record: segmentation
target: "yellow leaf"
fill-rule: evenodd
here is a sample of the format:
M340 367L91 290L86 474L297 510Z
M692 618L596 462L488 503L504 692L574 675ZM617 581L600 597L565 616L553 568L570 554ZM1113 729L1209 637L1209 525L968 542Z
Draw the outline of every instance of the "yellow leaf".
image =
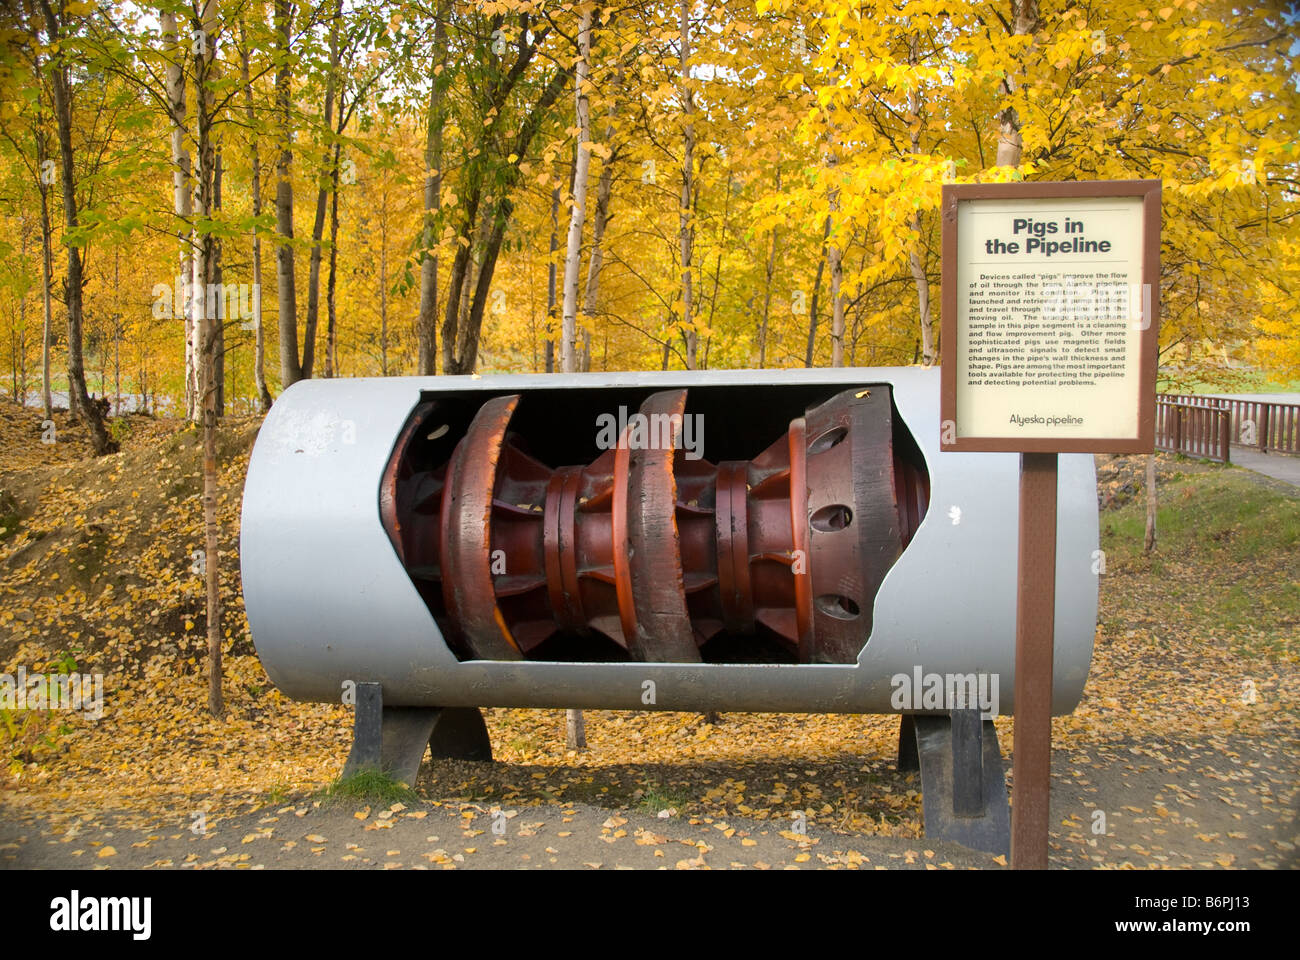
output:
M118 853L113 846L109 845L101 848L97 853L97 858L105 858L114 856Z

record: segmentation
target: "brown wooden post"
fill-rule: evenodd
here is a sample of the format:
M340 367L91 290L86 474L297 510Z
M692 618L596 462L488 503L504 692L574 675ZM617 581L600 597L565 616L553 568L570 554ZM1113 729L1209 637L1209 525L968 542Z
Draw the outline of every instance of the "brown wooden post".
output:
M1258 407L1257 427L1258 435L1257 440L1259 449L1261 453L1267 453L1268 449L1269 407L1267 403L1259 402Z
M1046 869L1049 863L1047 845L1050 798L1051 717L1057 516L1057 453L1022 453L1019 510L1019 577L1016 632L1012 838L1012 867L1018 869Z

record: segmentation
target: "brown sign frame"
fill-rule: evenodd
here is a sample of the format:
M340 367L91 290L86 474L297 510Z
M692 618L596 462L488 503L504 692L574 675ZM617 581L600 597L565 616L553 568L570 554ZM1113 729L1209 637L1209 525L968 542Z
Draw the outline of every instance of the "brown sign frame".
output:
M1037 452L1042 453L1152 453L1154 448L1155 390L1158 351L1161 209L1161 180L1127 180L1123 181L1034 182L943 185L941 198L942 236L940 450L947 451ZM1150 289L1150 323L1141 331L1139 369L1137 438L1041 437L956 437L957 409L956 395L957 319L958 283L957 215L959 202L974 200L1065 199L1139 197L1143 200L1142 283Z

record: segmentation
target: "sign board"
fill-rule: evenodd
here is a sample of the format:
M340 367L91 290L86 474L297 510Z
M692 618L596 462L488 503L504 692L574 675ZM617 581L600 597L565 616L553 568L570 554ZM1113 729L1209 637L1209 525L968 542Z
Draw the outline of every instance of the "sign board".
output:
M1103 182L948 185L942 193L942 339L940 447L946 451L1020 451L1021 457L1015 681L1015 708L1011 863L1013 868L1046 869L1048 862L1057 503L1058 452L1152 453L1154 445L1160 239L1160 181Z
M942 193L942 352L941 449L955 451L1151 453L1153 449L1159 288L1160 180L947 185Z

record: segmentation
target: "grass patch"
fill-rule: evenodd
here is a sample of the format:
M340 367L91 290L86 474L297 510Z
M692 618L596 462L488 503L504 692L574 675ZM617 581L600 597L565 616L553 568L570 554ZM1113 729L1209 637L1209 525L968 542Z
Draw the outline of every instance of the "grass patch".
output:
M268 804L274 806L280 806L285 804L289 798L290 794L288 788L283 784L275 784L267 790L266 795Z
M1294 551L1300 543L1300 502L1256 481L1252 474L1235 468L1221 468L1194 474L1182 474L1158 486L1157 552L1168 557L1185 556L1211 565L1253 561L1274 554ZM1103 517L1102 530L1107 557L1135 558L1141 554L1145 522L1145 496Z
M1107 556L1107 575L1103 577L1101 621L1106 632L1114 636L1127 629L1171 630L1213 642L1226 642L1239 653L1275 660L1296 656L1297 629L1300 625L1300 499L1247 471L1227 466L1162 479L1158 491L1156 552L1148 556L1141 552L1145 527L1145 496L1136 496L1129 503L1101 514L1102 547Z
M18 501L11 492L0 489L0 542L18 533L21 519Z
M362 771L348 777L340 777L316 794L324 805L342 805L360 802L386 806L397 802L410 803L419 802L419 798L411 787L395 779L389 774L376 771Z
M678 788L661 784L655 784L646 789L638 802L638 807L653 816L664 810L675 810L680 811L690 800L689 794Z
M118 416L112 419L109 423L109 438L120 445L125 443L132 431L131 424L127 418Z

